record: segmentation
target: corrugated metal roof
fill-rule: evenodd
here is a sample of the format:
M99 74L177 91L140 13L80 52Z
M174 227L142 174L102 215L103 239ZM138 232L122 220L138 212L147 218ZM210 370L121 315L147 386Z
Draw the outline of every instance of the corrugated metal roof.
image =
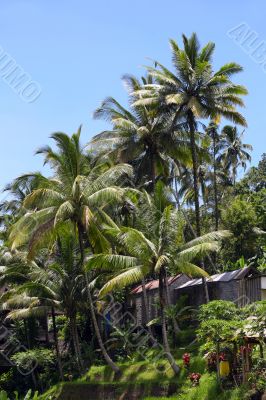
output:
M154 280L145 284L146 289L147 291L150 290L158 289L159 287L159 280ZM169 286L177 280L182 274L179 274L173 277L169 277L168 280L168 284ZM142 293L142 285L139 285L131 291L131 294L137 294Z
M237 270L213 275L208 278L206 278L207 282L228 282L234 280L238 280L244 278L248 276L252 270L251 267L244 267L244 268ZM202 278L197 278L199 279L193 279L180 286L178 289L180 289L188 287L202 284Z

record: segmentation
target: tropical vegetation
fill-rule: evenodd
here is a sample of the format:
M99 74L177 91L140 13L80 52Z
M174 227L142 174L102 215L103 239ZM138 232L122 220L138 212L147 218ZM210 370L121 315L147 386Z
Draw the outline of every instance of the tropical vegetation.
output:
M199 380L211 382L210 392L223 397L218 375L218 383L211 370L206 372L202 354L207 351L219 353L217 342L233 347L241 339L233 337L236 330L244 329L241 322L252 315L258 318L257 334L262 337L265 321L265 303L241 310L237 309L234 304L210 302L206 278L211 274L251 265L264 273L266 269L266 243L264 233L266 229L266 155L262 155L261 161L243 174L251 160L252 145L242 142L247 122L239 110L244 106L243 96L247 95L247 89L234 81L234 76L243 70L236 62L228 62L215 71L212 60L216 46L211 41L201 48L197 35L193 34L189 37L182 35L182 45L170 39L172 66L171 70L156 60L146 68L144 77L124 76L129 104L123 105L112 97L106 98L95 111L94 118L107 120L108 127L90 140L80 128L73 134L58 132L51 134L51 145L40 148L37 152L49 167L49 175L38 172L24 174L14 179L4 190L8 195L0 206L1 240L0 256L1 262L0 272L1 290L0 302L2 325L5 333L0 340L4 355L5 341L17 344L7 358L8 367L0 377L1 398L37 398L51 386L76 381L97 380L97 373L93 374L94 368L111 373L114 381L123 382L127 370L137 365L151 365L165 380L180 381L188 398L210 398L206 392L197 397ZM168 295L168 278L181 273L202 279L205 303L198 312L184 304L170 305ZM129 292L137 284L143 285L145 327L132 327L125 317L121 326L113 326L107 311L115 302L125 309ZM158 317L159 332L148 318L146 283L155 279L159 280ZM187 372L182 365L182 353L177 344L190 347L197 379L189 384ZM259 382L251 385L261 391L264 383L261 366L252 374L259 377ZM259 344L257 360L263 364L263 343ZM56 390L52 388L44 397L52 399ZM236 397L243 390L230 387Z

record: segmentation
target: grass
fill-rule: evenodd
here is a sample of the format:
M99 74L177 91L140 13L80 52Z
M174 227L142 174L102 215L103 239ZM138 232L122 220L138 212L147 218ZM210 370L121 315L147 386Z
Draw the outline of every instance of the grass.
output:
M222 392L221 391L217 383L216 376L213 374L205 373L202 377L199 386L193 387L189 384L184 384L181 389L179 394L172 397L161 397L160 400L168 400L172 399L179 400L241 400L245 399L244 398L245 388L238 388L233 390L229 390ZM158 397L147 397L143 400L158 400Z
M178 353L179 359L178 363L181 367L181 372L177 378L165 360L155 363L151 360L135 362L128 362L119 364L122 373L117 377L109 366L92 366L88 372L81 378L72 382L63 383L53 387L41 397L42 400L57 399L63 400L66 399L80 400L84 394L90 398L88 394L101 392L100 397L94 398L102 398L107 397L106 394L115 393L115 398L119 398L121 394L127 391L138 390L142 393L140 398L148 400L155 400L159 397L151 397L151 394L169 393L169 387L172 385L170 393L177 393L172 397L160 397L160 399L191 400L244 400L244 393L239 389L223 392L218 387L215 374L210 374L205 371L205 361L201 356L193 355L191 361L190 372L198 372L202 374L200 385L196 387L192 387L188 377L188 371L181 366L180 355Z
M161 382L167 382L172 381L177 382L177 378L166 360L162 360L156 363L151 356L151 359L146 361L130 362L119 364L122 374L118 377L116 377L113 371L107 366L93 366L80 380L81 382L88 381L92 382L111 383L117 382L121 383L136 382L134 383ZM204 372L205 362L200 356L193 356L191 362L191 370L202 373ZM182 366L182 361L179 360L178 363L181 368L181 372L178 378L178 382L182 382L187 379L187 371Z

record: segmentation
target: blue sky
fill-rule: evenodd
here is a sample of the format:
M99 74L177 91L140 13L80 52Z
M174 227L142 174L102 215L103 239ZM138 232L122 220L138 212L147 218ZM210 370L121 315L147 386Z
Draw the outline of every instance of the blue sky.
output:
M125 92L120 80L123 73L143 74L142 65L150 63L147 58L157 59L170 67L169 37L180 41L182 32L188 35L195 30L202 44L212 39L216 44L214 63L216 67L228 61L236 61L244 67L244 72L239 75L237 81L246 85L249 91L244 112L249 125L245 135L245 141L254 145L253 164L256 164L265 148L266 109L265 104L266 82L266 70L226 33L230 30L244 22L253 30L257 32L259 41L266 41L266 31L265 18L266 4L262 1L245 2L239 0L220 2L209 1L147 0L124 1L118 0L87 1L79 0L2 0L0 6L1 17L0 32L0 45L42 88L41 94L35 102L29 103L22 101L19 95L13 91L0 76L0 188L21 173L42 169L42 159L38 156L34 156L34 151L40 146L50 143L49 135L55 131L74 132L81 123L83 124L83 143L87 142L106 125L102 122L92 120L92 113L106 95L115 96L119 101L126 102Z

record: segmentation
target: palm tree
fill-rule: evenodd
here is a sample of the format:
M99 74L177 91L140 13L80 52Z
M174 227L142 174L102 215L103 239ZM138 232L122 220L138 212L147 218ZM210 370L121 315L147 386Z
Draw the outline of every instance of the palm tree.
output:
M32 174L26 174L19 177L9 184L4 188L3 192L7 193L7 197L4 199L0 205L0 214L1 238L3 241L7 241L9 231L11 227L23 214L23 201L25 200L26 196L30 194L33 190L37 188L43 178L42 175L38 173Z
M70 220L77 225L79 232L87 231L88 235L98 233L98 241L94 243L94 247L100 249L107 245L98 228L95 219L95 214L99 205L103 206L122 199L125 191L114 184L119 184L131 175L131 167L123 164L112 167L107 163L91 167L90 157L85 154L80 143L80 129L70 137L63 133L56 133L51 136L57 144L58 152L54 151L48 146L40 149L37 153L45 155L45 164L49 164L54 173L54 177L49 179L44 177L40 180L40 185L25 197L23 202L24 214L12 228L10 236L12 250L29 242L29 253L33 253L41 238L52 231L58 225L66 220Z
M180 49L178 45L174 40L170 40L173 64L175 71L172 72L156 60L155 67L147 67L148 73L155 79L155 84L144 85L144 90L139 91L139 97L133 106L152 104L158 104L163 109L173 114L171 127L172 131L176 130L178 121L183 120L185 129L189 131L191 153L193 165L193 180L196 226L197 236L201 235L199 193L198 164L195 135L197 131L198 121L210 117L222 116L242 125L247 125L244 117L236 110L235 105L243 106L243 102L240 96L247 94L247 91L244 86L233 84L229 77L236 73L242 71L242 67L233 62L224 65L217 72L213 72L211 61L215 46L212 42L207 43L201 50L200 48L197 36L194 32L189 39L183 34L183 44L184 48Z
M104 285L99 293L99 298L103 297L112 291L120 289L138 282L145 278L148 274L158 274L159 280L160 309L163 340L163 344L166 356L175 373L179 373L179 368L176 364L169 347L165 313L165 307L167 303L166 281L167 277L167 270L185 273L191 276L208 276L205 271L193 263L193 260L198 259L210 251L217 251L219 247L216 240L228 235L228 232L216 232L198 238L182 246L178 246L178 228L179 216L177 211L171 206L167 206L163 211L159 221L159 233L153 241L149 240L143 233L135 229L124 227L107 229L107 233L112 237L122 246L127 255L111 254L98 254L91 257L86 266L88 270L100 269L109 265L115 271L123 271L117 274Z
M55 347L59 374L61 380L64 380L58 340L55 316L55 307L59 308L55 298L54 293L49 289L43 291L43 284L41 285L36 282L36 279L40 280L43 276L44 270L34 260L28 261L26 252L17 252L14 254L7 252L2 256L1 261L6 266L2 266L0 272L0 281L2 286L9 286L9 290L4 292L0 297L1 309L10 311L6 318L15 319L24 319L25 329L27 332L26 318L43 317L47 318L47 315L50 311L52 315L53 330ZM28 334L26 331L26 338Z
M57 152L48 146L41 149L37 153L45 155L45 163L49 163L54 172L54 178L44 180L42 184L25 198L23 205L27 211L14 225L10 234L10 241L13 249L28 244L29 257L33 256L39 246L46 238L50 238L56 227L65 221L71 221L78 233L80 250L80 263L84 264L85 248L89 243L92 251L106 251L110 247L108 242L101 232L98 221L99 207L109 206L114 202L122 201L126 191L117 185L128 180L133 170L129 165L121 164L112 167L107 163L91 166L90 159L81 148L80 137L81 129L71 136L59 132L52 135L57 147ZM95 331L98 341L104 356L109 365L117 372L118 368L110 358L106 351L102 340L94 310L92 296L85 273L89 303Z
M242 140L244 132L243 130L239 135L236 125L235 127L227 125L222 130L223 149L219 158L223 163L226 169L231 172L233 184L234 186L236 182L237 173L237 169L240 165L245 171L247 162L252 160L249 152L253 150L252 146L249 144L243 144Z
M161 113L156 106L143 104L139 105L135 104L136 98L134 92L141 90L141 84L134 76L126 75L123 79L128 89L130 109L126 109L113 98L111 97L106 98L95 112L94 117L98 119L104 119L112 123L113 127L112 131L105 131L95 136L91 143L94 149L106 152L120 162L126 162L132 164L134 167L137 183L144 183L148 179L149 187L154 190L155 182L157 177L165 178L169 178L171 166L176 158L187 164L189 160L189 156L185 142L185 138L169 134L169 125L170 121L168 113L163 112ZM142 78L142 83L149 86L153 83L152 79L149 75L147 78Z

